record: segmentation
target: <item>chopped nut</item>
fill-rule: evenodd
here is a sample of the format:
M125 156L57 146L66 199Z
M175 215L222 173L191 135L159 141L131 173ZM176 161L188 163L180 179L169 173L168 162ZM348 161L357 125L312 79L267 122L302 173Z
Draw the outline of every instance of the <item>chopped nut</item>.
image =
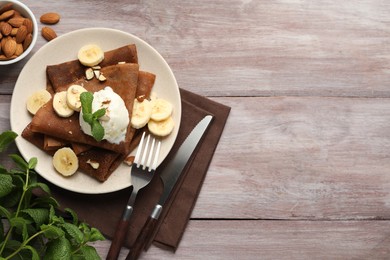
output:
M94 70L93 72L92 68L88 68L88 70L87 68L85 72L86 78L87 80L91 80L94 76Z
M94 74L97 79L99 79L100 74L100 70L93 70Z
M90 68L89 68L85 70L85 76L87 79L88 80L89 80L93 79L94 75L93 70Z
M125 158L124 163L125 163L129 166L133 166L132 165L134 162L135 156L127 156L129 157Z
M123 62L118 62L118 64L126 64L126 62L122 61Z
M95 70L100 70L101 68L101 66L93 66L92 69Z
M141 95L136 98L138 102L142 103L144 101L146 97L145 95Z
M94 161L93 161L89 159L88 161L87 159L87 163L90 164L93 169L98 169L100 165L98 162Z
M99 81L105 81L106 79L106 77L102 74L100 74L99 79L98 77Z
M71 136L73 133L72 131L68 131L68 132Z

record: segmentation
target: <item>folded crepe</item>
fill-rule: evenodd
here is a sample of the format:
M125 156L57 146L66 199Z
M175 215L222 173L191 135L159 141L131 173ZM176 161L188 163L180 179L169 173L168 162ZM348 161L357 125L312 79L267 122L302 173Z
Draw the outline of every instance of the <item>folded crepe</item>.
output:
M53 99L52 99L39 110L32 119L30 128L33 132L37 132L69 141L73 141L77 140L78 143L86 144L102 148L123 154L129 154L129 146L135 132L135 129L129 124L126 135L125 140L119 144L111 143L105 140L98 142L93 137L86 134L81 130L79 120L79 113L75 113L71 116L66 118L58 116L55 112L53 106ZM95 92L104 89L104 87L109 86L124 100L126 107L129 112L129 117L131 117L132 110L137 88L139 65L127 63L108 66L101 69L101 73L108 79L103 82L96 79L89 80L83 79L78 80L72 83L84 86L84 88L91 92ZM68 86L58 86L55 92L66 90Z
M53 109L51 100L46 105L39 110L33 118L31 123L23 130L22 136L27 140L41 149L45 150L48 154L52 154L56 151L52 147L48 147L48 143L53 144L72 146L76 153L79 159L79 170L93 177L102 182L106 180L111 174L138 144L141 136L136 134L136 130L129 125L127 132L125 141L119 144L112 144L106 141L97 142L91 137L83 133L80 128L79 122L78 113L68 118L61 118L56 115ZM107 80L103 82L93 79L89 81L85 80L85 71L86 67L82 66L77 60L55 65L51 65L47 67L47 87L52 93L66 90L70 85L75 84L83 85L88 91L93 92L103 89L106 86L110 86L125 101L130 117L132 112L134 98L140 96L150 97L150 93L155 81L155 75L151 73L143 71L139 71L137 53L135 45L128 45L105 53L105 59L99 65L103 74ZM94 170L88 162L90 160L99 162L99 168ZM124 62L126 64L117 64Z
M74 82L84 78L85 72L86 67L81 64L78 60L74 60L59 64L51 65L47 66L46 70L49 86L48 88L51 93L56 92L55 90L59 87L66 87ZM104 67L117 64L120 62L133 63L138 63L137 50L135 44L131 44L116 49L105 52L104 56L104 60L98 66ZM54 87L54 91L49 88Z

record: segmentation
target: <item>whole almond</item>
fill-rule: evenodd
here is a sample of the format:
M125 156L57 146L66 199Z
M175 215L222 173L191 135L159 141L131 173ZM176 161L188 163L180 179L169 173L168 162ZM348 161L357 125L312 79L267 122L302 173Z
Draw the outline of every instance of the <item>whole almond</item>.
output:
M50 41L57 37L57 35L53 29L49 27L43 27L41 31L42 36L48 41Z
M10 39L6 40L5 44L2 49L4 54L8 58L12 57L15 53L17 44L15 40L12 38L8 38Z
M10 58L8 58L3 54L1 54L0 57L0 61L8 60Z
M25 19L26 18L20 17L14 17L10 19L9 18L8 23L13 27L17 27L17 28L21 26L22 24L23 26L23 23Z
M4 49L5 44L9 37L3 37L0 42L1 48L3 51Z
M49 12L51 13L46 13L41 16L40 18L40 22L46 24L55 24L59 22L60 20L60 16L59 14L54 12Z
M18 29L19 28L12 28L12 30L10 34L12 36L16 36Z
M16 48L14 55L18 56L22 54L24 52L23 45L21 43L17 43Z
M19 27L15 37L16 37L16 42L18 43L22 43L25 39L28 33L27 30L26 26L23 25Z
M6 11L0 15L0 21L8 19L12 17L13 15L14 17L15 11L16 10L10 10Z
M29 33L32 33L33 31L33 24L31 19L27 18L25 18L23 22L23 25L25 25L27 29L28 34Z
M23 43L23 49L26 50L30 45L32 41L32 37L33 38L31 33L28 33L26 36L26 37Z
M1 33L4 35L2 36L7 36L11 34L12 28L12 27L9 23L5 22L3 24L2 22L1 29Z

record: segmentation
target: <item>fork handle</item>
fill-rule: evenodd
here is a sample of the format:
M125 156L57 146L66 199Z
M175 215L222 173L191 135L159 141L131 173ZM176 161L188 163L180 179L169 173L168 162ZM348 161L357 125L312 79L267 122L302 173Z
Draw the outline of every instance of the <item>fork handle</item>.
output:
M119 221L114 235L113 240L110 246L109 251L107 255L106 260L114 260L118 259L119 254L127 234L129 225L129 219L131 214L133 210L132 206L128 205L125 209L123 213L122 217Z
M126 258L126 260L137 260L140 255L143 249L145 248L146 244L151 237L154 233L154 229L156 225L158 219L161 213L162 207L161 205L157 204L141 230L134 244Z

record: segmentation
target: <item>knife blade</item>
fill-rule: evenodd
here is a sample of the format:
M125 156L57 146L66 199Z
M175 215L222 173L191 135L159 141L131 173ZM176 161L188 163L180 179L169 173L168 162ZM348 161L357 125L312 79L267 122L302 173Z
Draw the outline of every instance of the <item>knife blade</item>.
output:
M188 161L208 127L213 117L212 115L207 115L199 122L183 142L173 158L167 165L160 175L164 185L163 193L148 219L144 225L126 259L127 260L133 260L138 258L144 248L148 248L150 245L156 232L154 228L161 214L164 205L171 193L175 185Z

